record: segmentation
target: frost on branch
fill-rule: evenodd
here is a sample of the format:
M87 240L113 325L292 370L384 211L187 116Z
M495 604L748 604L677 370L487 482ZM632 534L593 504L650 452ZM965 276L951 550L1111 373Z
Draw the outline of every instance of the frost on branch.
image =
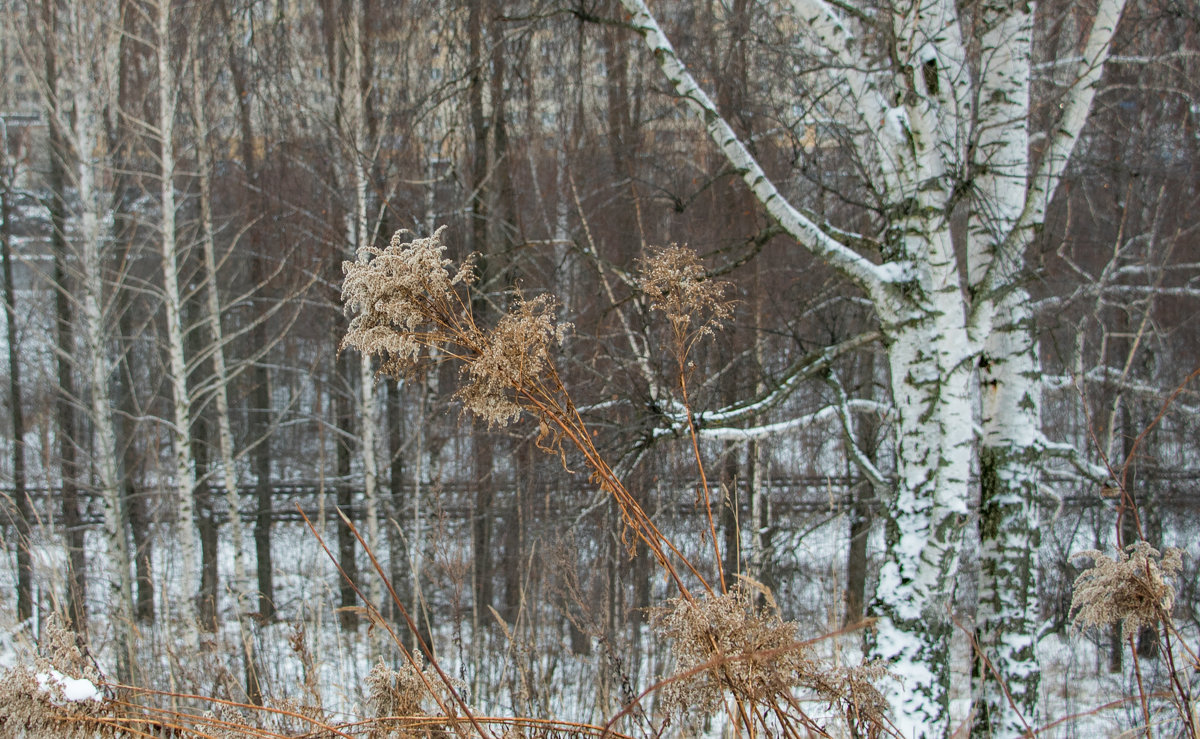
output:
M1090 557L1094 564L1076 577L1070 611L1076 628L1102 627L1120 623L1126 634L1145 626L1154 627L1171 616L1176 592L1169 579L1177 578L1182 566L1182 550L1171 546L1162 554L1143 540L1129 546L1114 559L1097 550L1086 550L1075 555L1071 558Z

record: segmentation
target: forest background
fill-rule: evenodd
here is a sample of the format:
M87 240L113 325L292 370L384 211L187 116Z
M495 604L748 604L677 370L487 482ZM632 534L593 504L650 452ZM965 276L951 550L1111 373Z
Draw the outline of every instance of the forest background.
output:
M901 733L1014 735L1078 712L1116 732L1187 701L1159 629L1071 631L1071 585L1087 562L1071 555L1145 542L1186 548L1173 617L1184 634L1196 630L1196 389L1186 383L1197 368L1200 16L1185 0L1016 3L677 3L555 2L383 3L370 0L44 3L3 3L3 228L7 338L3 480L9 637L39 635L48 613L59 613L114 680L259 704L297 695L352 714L375 658L395 659L365 602L400 626L403 608L473 701L499 713L604 723L671 667L647 611L677 595L646 548L631 544L623 508L575 449L546 455L544 420L498 427L463 413L459 367L439 357L396 378L343 342L354 312L341 303L343 268L398 231L442 236L455 263L477 254L468 302L479 325L495 325L525 298L554 294L557 319L572 323L553 359L596 449L655 524L722 591L744 576L809 638L848 627L837 648L886 658L899 679L884 684ZM732 313L682 361L639 272L655 249L678 243L703 257L705 280L724 283ZM337 508L357 523L397 594L394 603ZM328 560L299 512L329 541Z

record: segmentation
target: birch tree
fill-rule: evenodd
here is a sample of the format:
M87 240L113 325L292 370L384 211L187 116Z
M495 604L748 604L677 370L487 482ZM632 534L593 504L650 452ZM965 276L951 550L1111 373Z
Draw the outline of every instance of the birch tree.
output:
M12 439L12 480L13 488L12 517L16 532L15 551L17 566L17 619L23 621L32 616L33 573L30 535L31 505L26 489L26 451L24 437L26 427L22 401L15 291L12 273L12 260L10 215L15 169L9 162L8 122L0 118L0 262L2 266L6 331L7 359L9 372L8 397L10 408Z
M187 386L188 368L184 350L184 334L179 277L179 250L176 238L175 155L175 123L178 90L172 56L171 0L161 0L155 9L154 36L157 66L158 118L156 132L160 148L160 225L159 242L162 264L163 307L167 326L167 354L172 413L170 432L174 454L174 483L178 509L177 531L181 552L179 585L184 595L180 604L181 625L187 643L193 647L197 644L199 619L195 598L198 592L194 494L196 483L196 470L191 441L191 399Z
M949 734L949 603L971 496L972 456L978 454L981 491L982 570L977 628L983 648L999 672L999 682L982 673L975 687L975 730L984 735L1020 735L1035 712L1038 676L1035 654L1036 499L1040 464L1049 456L1073 456L1073 450L1048 441L1041 432L1038 354L1024 278L1024 258L1086 121L1124 0L1101 0L1074 55L1053 61L1075 71L1057 103L1059 113L1043 132L1031 126L1031 85L1036 59L1035 8L1029 3L987 2L966 7L941 0L886 4L792 0L782 21L796 59L821 62L816 72L795 72L822 94L796 100L815 118L831 122L854 156L864 191L872 194L868 231L857 234L799 206L801 199L778 188L694 77L643 0L621 1L677 95L699 116L713 141L769 214L801 248L833 267L867 296L877 316L890 370L895 426L895 487L886 514L887 552L872 610L878 618L870 643L874 654L888 661L900 680L891 697L897 726L905 736L943 736ZM970 224L965 239L952 232L952 218L965 209Z
M42 35L46 42L44 53L62 64L47 64L46 93L52 129L61 132L64 145L73 154L73 184L78 205L74 215L79 275L78 314L83 329L85 386L90 397L89 409L92 425L92 461L103 507L104 527L110 567L109 599L117 677L128 682L132 668L132 589L129 552L119 484L115 427L110 385L114 364L107 350L110 303L102 269L102 254L106 240L103 198L104 153L103 110L114 75L115 59L116 8L110 3L81 3L69 5L60 20L56 3L47 0L42 7Z

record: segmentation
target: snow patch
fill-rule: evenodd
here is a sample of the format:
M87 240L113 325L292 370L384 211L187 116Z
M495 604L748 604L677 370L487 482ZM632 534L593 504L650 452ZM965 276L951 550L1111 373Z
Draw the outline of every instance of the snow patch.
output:
M898 141L902 141L907 140L910 129L910 120L906 110L902 107L894 107L886 110L884 116L884 127L887 134Z
M67 702L103 701L103 695L99 688L89 680L72 678L64 675L59 671L52 669L47 673L37 673L36 678L41 691L51 696L51 701L56 705L63 705ZM59 699L55 686L61 687L62 700Z

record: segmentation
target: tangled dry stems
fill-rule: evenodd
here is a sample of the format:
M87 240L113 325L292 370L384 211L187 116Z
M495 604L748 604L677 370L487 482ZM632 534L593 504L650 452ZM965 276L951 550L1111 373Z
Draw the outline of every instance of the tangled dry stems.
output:
M101 684L101 676L96 668L78 649L73 634L60 626L56 620L51 619L45 627L39 649L31 664L21 664L8 669L0 678L0 736L26 737L30 739L108 736L113 732L93 721L110 713L108 699L69 700L64 691L64 678L90 681L96 685Z
M1170 546L1162 554L1144 540L1127 547L1112 558L1097 550L1089 550L1073 555L1072 559L1087 557L1093 560L1093 566L1085 570L1075 579L1070 609L1076 629L1096 628L1120 624L1124 633L1134 633L1142 627L1156 627L1169 618L1173 609L1176 592L1171 580L1179 575L1182 567L1183 550Z
M414 736L441 727L424 719L431 717L426 705L433 697L428 686L441 684L439 676L434 670L423 666L421 654L417 651L413 656L413 662L405 662L394 670L380 661L366 676L367 704L373 716L379 719L372 727L371 737ZM418 724L425 732L414 731Z
M845 717L860 735L873 736L885 731L887 702L875 684L889 675L882 663L872 662L854 667L834 666L817 657L800 638L798 624L782 620L772 601L764 606L756 605L754 589L742 583L723 594L711 594L700 600L676 599L652 611L651 622L658 636L670 640L676 673L660 694L666 710L683 718L710 715L726 708L727 696L746 708L745 716L786 715L807 722L793 695L793 689L807 691Z

